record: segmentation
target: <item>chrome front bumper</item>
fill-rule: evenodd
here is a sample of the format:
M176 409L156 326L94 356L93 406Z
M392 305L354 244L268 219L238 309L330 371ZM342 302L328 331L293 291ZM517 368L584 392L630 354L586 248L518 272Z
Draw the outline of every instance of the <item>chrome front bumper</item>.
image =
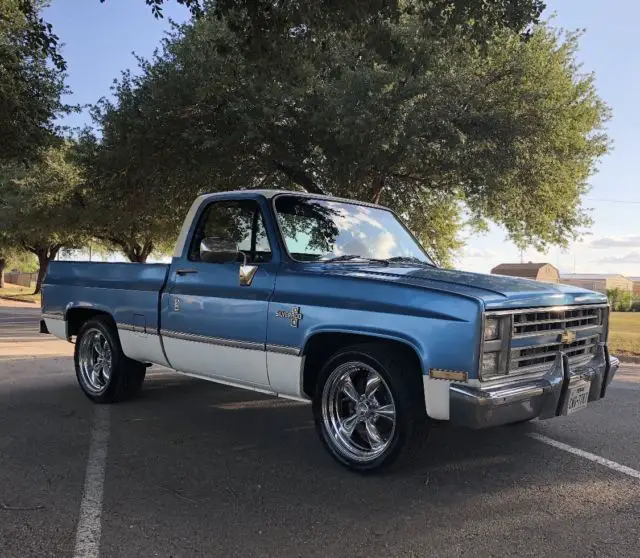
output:
M450 421L455 424L476 429L491 427L537 418L546 419L564 414L568 403L567 394L570 385L581 380L591 381L588 402L596 401L604 397L608 386L618 369L620 364L618 358L609 356L606 345L601 344L595 357L585 365L571 368L565 354L559 354L551 370L542 377L534 380L523 379L519 381L514 380L487 388L479 388L463 385L452 384L449 389L450 397Z

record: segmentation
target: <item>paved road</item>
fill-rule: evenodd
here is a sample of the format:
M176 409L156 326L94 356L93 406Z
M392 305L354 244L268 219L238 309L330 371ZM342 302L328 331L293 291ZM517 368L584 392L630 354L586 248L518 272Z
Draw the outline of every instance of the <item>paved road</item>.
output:
M640 471L640 369L628 368L610 388L608 398L573 416L529 425L476 432L449 427L433 428L427 447L414 468L382 476L362 477L344 471L326 455L312 431L309 407L182 377L162 368L150 374L140 399L109 407L93 406L76 386L70 357L26 359L0 358L0 556L73 556L92 429L98 411L108 431L101 527L100 556L146 556L637 556L640 539L640 479L530 437L533 432ZM37 314L0 308L0 337L36 336Z
M34 305L33 307L24 305L27 307L0 307L0 339L12 339L21 338L38 339L38 332L39 309Z

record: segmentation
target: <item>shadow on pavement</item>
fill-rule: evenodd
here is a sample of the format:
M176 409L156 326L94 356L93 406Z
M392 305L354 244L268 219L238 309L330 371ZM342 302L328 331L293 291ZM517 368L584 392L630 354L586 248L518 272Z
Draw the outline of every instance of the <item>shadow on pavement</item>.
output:
M314 431L310 406L151 370L140 398L110 407L111 423L103 515L101 555L108 556L397 556L572 555L599 554L634 555L629 536L640 520L640 487L608 471L527 438L526 432L537 428L536 424L475 432L436 424L425 447L412 466L370 477L348 472L328 457ZM85 464L92 405L81 393L70 366L68 374L45 375L39 380L31 375L26 383L0 384L0 415L5 432L0 435L0 453L11 465L1 467L3 485L14 482L16 489L9 492L14 501L29 490L29 481L40 487L32 501L44 503L47 511L26 520L14 518L0 530L15 537L26 524L33 531L31 538L38 541L37 528L56 515L51 528L63 537L54 549L66 549L72 541ZM14 430L3 448L7 428ZM580 529L580 542L576 546L575 529ZM39 472L43 468L50 474L49 481Z
M530 543L545 533L560 537L549 549L573 549L574 542L566 535L566 514L594 525L592 533L605 533L602 522L622 509L638 511L629 493L612 501L607 490L590 493L587 487L598 486L601 471L525 437L525 433L536 425L477 431L439 426L432 429L427 445L411 467L373 476L358 476L335 464L322 447L313 428L310 407L200 381L164 375L156 379L151 374L143 399L114 407L107 504L116 519L108 522L112 535L127 524L148 543L161 540L177 554L205 548L212 554L273 555L280 553L365 556L388 553L400 555L423 549L430 554L460 555L464 548L473 555L478 549L531 550ZM520 543L508 543L511 529L520 530ZM617 517L621 526L634 518Z

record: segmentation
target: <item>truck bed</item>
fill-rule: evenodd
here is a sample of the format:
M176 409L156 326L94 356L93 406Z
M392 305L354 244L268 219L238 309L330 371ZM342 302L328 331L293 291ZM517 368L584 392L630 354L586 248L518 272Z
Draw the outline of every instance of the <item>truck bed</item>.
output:
M160 293L166 281L169 265L165 264L74 262L55 261L50 264L43 286L42 295L42 310L45 315L57 315L66 316L70 310L81 308L104 311L113 316L117 324L139 328L141 332L157 333L159 326L159 307Z

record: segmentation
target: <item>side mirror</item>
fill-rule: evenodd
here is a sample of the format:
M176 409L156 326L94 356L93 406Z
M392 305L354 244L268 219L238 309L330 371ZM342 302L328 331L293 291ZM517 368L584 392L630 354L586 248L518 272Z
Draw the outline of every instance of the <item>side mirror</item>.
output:
M200 244L200 257L201 261L211 263L223 263L235 261L239 252L236 243L217 237L205 237Z

